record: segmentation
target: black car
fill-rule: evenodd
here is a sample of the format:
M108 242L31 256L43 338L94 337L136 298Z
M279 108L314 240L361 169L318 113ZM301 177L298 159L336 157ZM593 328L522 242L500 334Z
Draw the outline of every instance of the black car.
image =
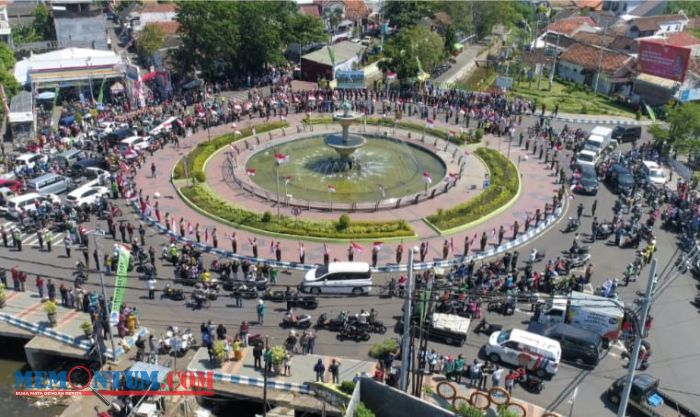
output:
M528 331L539 334L559 342L561 349L561 360L573 363L581 367L593 367L597 366L604 354L602 337L593 332L579 328L569 324L561 323L550 325L544 325L537 323L533 323L528 327Z
M621 193L626 195L630 193L634 187L635 183L634 177L626 167L620 164L613 164L607 173L606 180L613 192L619 194Z
M81 177L86 175L87 168L92 167L100 168L106 170L110 169L106 160L100 159L85 159L72 164L70 171L70 177L75 178Z
M618 126L613 129L612 135L612 139L616 140L620 143L628 142L632 142L636 141L640 139L641 135L642 128L640 126L626 127L622 126Z
M580 177L578 183L578 187L575 189L578 193L583 194L596 195L599 189L599 185L597 173L593 166L581 166Z

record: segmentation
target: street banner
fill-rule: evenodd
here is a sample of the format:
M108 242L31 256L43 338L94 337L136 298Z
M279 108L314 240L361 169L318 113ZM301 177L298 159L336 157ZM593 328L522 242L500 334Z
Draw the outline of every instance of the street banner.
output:
M123 301L125 288L126 288L128 267L130 260L130 252L125 248L120 246L115 283L115 289L113 294L110 318L110 323L115 326L119 320L119 311Z

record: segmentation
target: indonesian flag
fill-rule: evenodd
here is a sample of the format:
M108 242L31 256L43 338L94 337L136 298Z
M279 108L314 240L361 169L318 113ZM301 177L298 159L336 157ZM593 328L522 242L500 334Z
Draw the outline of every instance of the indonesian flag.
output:
M378 250L377 251L381 250L383 243L384 242L379 241L375 241L373 244L374 249Z
M449 173L447 177L445 179L446 182L451 183L456 182L456 181L458 178L458 174L456 173Z
M255 176L256 170L255 168L247 168L246 173L249 176Z
M120 161L119 164L119 169L124 173L126 173L130 170L124 161Z
M284 178L285 182L285 184L289 184L292 180L292 176L288 176Z
M336 192L336 188L332 185L328 185L327 188L327 189L329 193L334 193Z
M194 231L193 226L188 221L187 229L187 233L190 235L192 235Z
M273 255L275 252L274 243L271 239L269 247L269 251L270 255Z
M429 173L427 171L423 173L422 178L423 182L427 184L431 184L432 182L432 180Z
M208 228L205 228L204 240L206 244L208 242L209 236Z
M426 119L425 127L428 128L432 129L434 127L434 123L433 119Z
M463 108L461 108L459 113L462 115L466 114L466 110Z
M280 164L288 162L289 158L289 156L285 154L281 153L276 153L274 156L275 159L278 164Z
M173 219L171 223L171 230L174 231L177 229L177 225L175 219Z
M388 79L392 80L397 78L397 73L393 71L389 71L388 73L387 71L387 79Z
M455 137L456 135L456 131L452 130L449 131L449 136L451 137Z
M147 218L151 216L150 215L152 211L152 207L150 204L146 204L144 208L142 213L144 218L145 217Z
M329 255L330 253L326 243L323 244L324 249L324 253L325 255Z
M355 251L359 253L363 251L364 248L360 245L354 242L351 242L351 246L353 249Z

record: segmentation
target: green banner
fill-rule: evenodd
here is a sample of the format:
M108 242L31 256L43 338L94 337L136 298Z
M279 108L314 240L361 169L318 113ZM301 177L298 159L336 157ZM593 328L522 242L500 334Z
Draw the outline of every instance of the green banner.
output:
M121 246L119 253L117 268L117 272L115 280L115 288L112 300L110 319L111 323L116 325L119 318L119 311L123 301L125 288L126 288L128 267L130 259L130 254L128 250Z
M650 119L654 125L656 123L656 119L655 114L653 110L650 106L645 104L646 110Z

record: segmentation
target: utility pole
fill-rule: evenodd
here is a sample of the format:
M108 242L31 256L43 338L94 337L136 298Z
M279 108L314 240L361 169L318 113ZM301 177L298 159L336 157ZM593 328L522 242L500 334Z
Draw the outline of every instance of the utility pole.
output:
M268 366L267 362L263 361L264 367L264 376L263 399L263 408L262 417L266 417L267 407L267 392L268 370ZM269 338L265 336L265 354L269 348Z
M107 324L108 334L111 346L112 352L112 361L116 363L116 351L110 321L111 311L109 311L109 307L110 303L106 296L104 281L103 269L107 265L99 265L103 268L99 268L99 276L101 288L102 296L104 300L105 304L107 319ZM99 227L94 231L92 232L95 238L95 247L98 252L98 259L102 259L101 252L99 244L99 237L105 235L105 232Z
M657 259L652 259L651 267L641 312L635 327L635 335L636 337L633 351L630 357L629 366L629 371L625 383L623 392L620 398L620 403L618 409L617 417L625 417L631 389L636 371L638 361L638 357L641 349L644 329L653 298L653 292L657 279L656 273L657 267Z
M556 64L559 52L559 45L560 35L561 34L557 33L557 37L555 53L553 57L552 62L550 73L549 84L549 91L551 91L556 67Z
M602 40L602 45L600 46L597 67L596 76L596 80L594 90L593 92L596 93L598 92L598 88L601 68L603 56L603 50L605 47L606 37L608 28L607 24L604 29Z
M404 312L403 322L404 324L401 349L402 355L400 381L399 389L405 392L408 387L408 378L410 371L410 360L411 356L410 341L412 326L412 300L414 281L413 263L415 248L412 248L408 253L408 273L406 289L405 291Z

